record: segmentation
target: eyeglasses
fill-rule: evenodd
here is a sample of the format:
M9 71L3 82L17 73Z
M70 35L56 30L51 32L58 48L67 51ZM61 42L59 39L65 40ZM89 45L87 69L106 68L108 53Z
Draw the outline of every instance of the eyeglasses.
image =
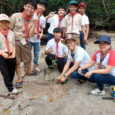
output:
M68 45L73 43L73 41L69 41L71 42L67 42L64 44Z

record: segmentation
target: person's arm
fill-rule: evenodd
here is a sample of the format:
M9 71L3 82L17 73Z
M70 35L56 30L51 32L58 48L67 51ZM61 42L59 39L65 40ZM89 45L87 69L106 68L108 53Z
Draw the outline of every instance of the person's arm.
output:
M89 29L89 24L85 25L86 27L86 35L88 39Z
M15 54L16 48L14 45L13 47L12 56L11 54L10 58L15 58Z
M4 57L6 59L10 58L9 57L9 55L7 53L0 51L0 55Z
M31 28L29 33L29 37L33 38L32 37L34 36L35 32L36 24L38 21L39 20L37 16L35 16L35 18L33 20L33 24Z
M45 17L46 21L51 17L53 17L55 15L56 11L55 12L51 12L48 16Z
M63 71L60 76L56 78L56 82L58 82L63 76L67 71L68 70L71 63L71 59L68 59L64 67Z
M39 38L37 39L41 39L43 36L43 28L41 26L41 33L39 34Z
M84 35L84 40L83 40L86 45L87 43L87 37L84 26L81 26L81 29Z
M16 22L16 17L14 13L10 18L10 22L9 29L12 30L13 30L14 27Z
M66 27L63 27L63 36L62 36L64 39L66 32Z
M66 58L68 55L68 53L64 53L62 56L62 58Z
M45 50L45 55L52 54L52 50L50 48L47 50Z

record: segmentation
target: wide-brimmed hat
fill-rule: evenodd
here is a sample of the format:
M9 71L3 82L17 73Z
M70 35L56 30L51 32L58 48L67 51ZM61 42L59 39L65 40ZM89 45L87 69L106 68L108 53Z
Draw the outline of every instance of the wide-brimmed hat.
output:
M78 6L78 8L82 6L85 8L86 8L86 5L84 3L80 3Z
M69 5L69 6L72 5L76 5L77 8L78 6L78 5L76 1L74 0L70 2Z
M111 37L106 35L103 35L99 37L100 38L93 43L95 44L99 44L100 41L106 42L110 44L111 44Z
M5 14L0 14L0 21L1 21L5 20L10 22L10 18Z
M65 46L66 41L68 40L72 40L77 41L77 38L73 36L75 35L73 34L67 34L65 39L61 41Z

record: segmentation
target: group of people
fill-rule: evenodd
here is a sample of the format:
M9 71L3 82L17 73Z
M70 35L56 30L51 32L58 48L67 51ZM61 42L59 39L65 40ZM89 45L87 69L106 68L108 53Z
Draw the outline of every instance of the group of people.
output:
M69 4L69 9L70 13L65 16L66 10L63 5L58 7L57 15L56 12L51 12L48 16L44 17L43 14L47 7L47 0L37 0L37 4L32 0L27 0L24 5L24 11L20 13L14 13L10 18L4 14L0 14L0 70L4 80L5 85L7 88L10 94L19 94L19 92L16 88L21 88L23 86L23 82L22 78L24 75L30 76L37 75L41 71L38 67L38 61L40 49L40 41L43 36L43 31L46 26L46 23L49 23L50 25L47 36L48 40L45 51L45 55L47 55L45 59L46 63L48 66L46 73L50 73L55 66L51 66L53 63L53 59L57 64L58 68L61 75L54 80L63 84L67 83L68 78L72 78L77 79L76 84L81 85L79 84L85 83L86 79L92 83L97 83L98 88L92 91L91 90L91 94L96 95L105 95L105 89L104 84L111 85L115 85L115 62L114 60L115 56L115 52L111 46L111 39L109 36L105 35L100 36L99 39L94 42L94 44L99 44L99 51L97 51L91 59L89 55L86 51L85 43L87 45L87 39L89 31L89 21L88 17L84 14L86 6L83 2L78 5L76 1L71 1ZM34 69L35 70L31 71L31 62L32 60L31 51L34 46L34 57L33 61L34 65ZM13 86L13 79L15 74L15 70L18 77L18 81L16 83L16 87L15 89ZM24 71L22 77L20 72L20 63L24 61ZM97 63L98 69L94 70L94 64ZM79 13L76 12L77 8Z

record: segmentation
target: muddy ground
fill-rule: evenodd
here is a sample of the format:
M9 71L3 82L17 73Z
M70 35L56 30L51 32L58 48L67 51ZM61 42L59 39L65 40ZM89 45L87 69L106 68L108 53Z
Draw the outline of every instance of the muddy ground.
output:
M55 68L51 74L47 75L46 74L44 78L44 71L47 67L44 56L42 55L45 49L45 45L41 47L39 62L39 66L38 66L42 71L39 75L35 76L27 76L23 79L24 81L24 85L22 89L23 93L22 91L21 97L17 98L16 100L6 99L0 97L0 115L11 115L115 115L115 108L114 110L115 103L111 100L103 100L102 98L103 96L97 96L89 95L88 91L89 92L94 89L97 88L96 84L93 84L87 81L87 82L81 85L76 85L75 83L76 79L69 78L69 79L68 83L64 85L58 84L55 83L54 78L59 77L60 73L55 66ZM89 38L88 40L87 51L90 55L92 57L94 53L98 50L98 46L93 44L93 42L97 39L95 38ZM106 34L111 36L112 42L112 46L115 50L115 36L114 32L110 32L108 33L104 31L101 31L97 33L101 35ZM0 94L7 94L7 90L4 84L2 76L0 74ZM106 94L104 96L106 96L111 97L110 93L112 93L112 87L108 87L110 88L106 90ZM14 85L16 81L17 80L17 76L15 74ZM23 64L21 64L21 71L23 71ZM30 100L33 95L34 100ZM33 68L33 61L32 63L32 70ZM96 69L96 64L95 67Z

